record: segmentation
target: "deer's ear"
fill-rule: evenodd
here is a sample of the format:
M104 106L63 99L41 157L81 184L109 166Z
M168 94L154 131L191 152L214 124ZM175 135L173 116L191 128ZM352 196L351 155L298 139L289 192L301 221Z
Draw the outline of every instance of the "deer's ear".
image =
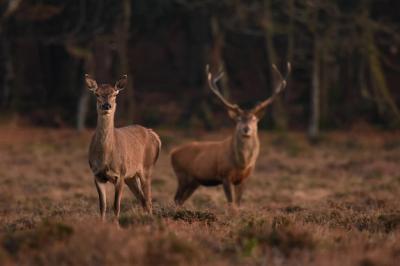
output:
M239 113L236 111L232 110L228 110L228 114L231 119L236 120L237 120L237 119L240 114L241 113Z
M93 79L87 74L85 74L85 81L86 85L88 88L90 90L94 92L96 91L98 87L97 82Z
M261 109L255 112L254 111L254 115L258 118L256 119L261 120L264 116L266 113L266 108L261 108Z
M115 89L118 91L125 89L127 85L127 76L126 74L122 76L120 80L117 81L115 85Z

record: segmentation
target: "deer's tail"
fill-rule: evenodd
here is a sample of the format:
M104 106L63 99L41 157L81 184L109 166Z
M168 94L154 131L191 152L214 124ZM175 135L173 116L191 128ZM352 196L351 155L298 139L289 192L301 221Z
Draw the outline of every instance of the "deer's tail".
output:
M156 163L159 157L161 151L162 143L160 138L157 133L156 133L151 129L149 129L150 134L154 137L154 139L157 143L158 146L157 147L156 155L154 159L154 164Z

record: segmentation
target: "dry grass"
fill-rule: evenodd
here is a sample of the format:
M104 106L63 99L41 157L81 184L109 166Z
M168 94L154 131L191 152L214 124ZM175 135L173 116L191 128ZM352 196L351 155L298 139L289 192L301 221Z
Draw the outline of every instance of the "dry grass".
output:
M110 223L102 224L98 222L97 197L87 162L87 148L91 132L77 134L69 130L25 129L12 129L2 128L0 132L0 175L2 183L0 190L0 265L205 265L396 265L400 258L400 138L398 133L357 132L327 134L318 146L309 145L301 134L261 134L261 152L256 171L249 181L243 206L237 211L228 208L221 188L199 189L183 208L175 208L172 203L176 182L169 164L168 153L171 148L188 139L220 139L223 134L187 133L160 131L164 144L164 150L154 174L153 191L155 214L151 216L143 213L126 187L119 227L110 221L113 214L109 211ZM111 185L108 194L111 200Z

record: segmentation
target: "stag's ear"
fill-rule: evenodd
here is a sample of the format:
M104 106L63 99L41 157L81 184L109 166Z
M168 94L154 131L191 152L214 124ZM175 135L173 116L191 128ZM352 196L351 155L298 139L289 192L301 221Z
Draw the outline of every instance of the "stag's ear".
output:
M126 74L122 76L120 80L117 81L115 85L115 89L118 91L125 89L127 85L127 76Z
M254 115L258 118L256 119L261 120L264 116L266 112L266 108L262 108L259 110L254 112Z
M93 79L87 74L85 74L85 81L86 85L88 88L90 90L94 92L96 91L98 87L97 82Z
M228 114L231 119L236 120L237 120L240 115L241 114L237 111L233 110L228 110Z

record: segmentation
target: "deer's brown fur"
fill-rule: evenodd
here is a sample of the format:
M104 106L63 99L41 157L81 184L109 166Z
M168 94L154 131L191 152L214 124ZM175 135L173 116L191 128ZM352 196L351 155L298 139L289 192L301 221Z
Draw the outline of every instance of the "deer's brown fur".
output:
M272 103L276 96L286 85L286 80L282 78L279 72L274 65L274 68L281 79L272 96L256 106L251 111L244 111L238 105L230 103L217 90L216 82L223 74L219 74L214 80L211 74L208 70L208 80L211 89L214 93L221 101L227 109L230 117L236 121L236 126L232 135L224 140L216 141L192 142L179 147L172 151L171 156L171 163L178 180L178 188L175 197L175 202L179 205L183 204L200 185L207 186L223 185L225 194L229 203L233 202L239 205L242 197L245 180L251 175L256 163L260 148L257 125L264 113L265 108ZM290 64L288 64L288 74L290 70Z
M94 80L86 75L86 85L96 94L97 100L97 107L98 117L96 130L92 138L89 150L89 165L95 177L95 184L99 195L100 213L102 218L105 219L106 205L106 197L105 184L109 182L113 183L115 187L114 212L117 217L119 216L123 185L125 182L130 189L148 212L152 212L151 195L151 173L160 152L161 146L161 142L158 136L153 130L137 125L130 126L119 128L114 128L114 117L116 106L115 98L126 82L126 76L119 81L114 87L110 85L102 85L98 86Z

